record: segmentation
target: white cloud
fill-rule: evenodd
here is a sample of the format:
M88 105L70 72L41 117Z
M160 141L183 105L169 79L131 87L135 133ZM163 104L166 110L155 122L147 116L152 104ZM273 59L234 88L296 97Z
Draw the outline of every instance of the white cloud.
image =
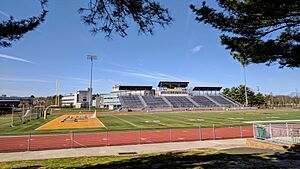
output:
M196 46L190 50L194 53L195 53L200 51L202 47L201 45L197 45L199 46Z
M0 10L0 14L1 14L6 17L9 18L11 17L6 13L4 11Z
M2 58L12 60L19 61L27 63L29 63L33 64L33 62L22 58L11 56L3 54L0 54L0 58Z
M149 72L145 73L140 71L122 71L110 69L100 69L103 71L115 73L123 75L123 76L134 77L142 78L148 81L154 82L163 81L188 81L194 84L203 84L202 82L187 78L184 78L175 76L162 73L158 72Z
M137 77L144 78L149 80L149 79L157 81L158 80L163 80L170 79L170 77L166 75L158 73L143 73L139 71L122 71L110 69L100 69L103 71L115 73L120 74L124 76Z
M16 78L4 77L0 77L0 81L6 81L21 82L37 82L42 83L46 83L49 81L38 79L34 79L20 78Z

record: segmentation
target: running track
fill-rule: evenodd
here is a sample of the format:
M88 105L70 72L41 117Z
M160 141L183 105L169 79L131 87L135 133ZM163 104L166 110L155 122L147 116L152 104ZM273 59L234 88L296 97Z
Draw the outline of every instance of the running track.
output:
M85 134L75 133L55 135L10 136L6 136L0 137L0 152L34 151L37 150L62 149L71 148L88 147L105 146L122 145L139 144L160 143L169 142L192 141L196 141L218 139L242 138L246 138L253 137L253 130L252 126L245 126L241 127L217 128L204 128L182 129L172 129L150 130L131 131L121 132L106 132Z

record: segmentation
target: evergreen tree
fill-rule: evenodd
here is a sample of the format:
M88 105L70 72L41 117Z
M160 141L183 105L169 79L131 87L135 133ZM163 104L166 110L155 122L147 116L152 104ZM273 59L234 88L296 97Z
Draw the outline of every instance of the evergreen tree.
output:
M260 106L265 105L266 101L265 100L265 96L260 93L256 94L249 88L244 86L245 85L240 85L237 87L233 87L229 89L230 88L224 88L222 94L233 99L234 100L242 104L246 103L245 94L246 92L248 96L248 100L249 106ZM244 91L246 90L247 92Z
M3 47L10 47L14 41L18 40L23 37L26 33L35 29L44 21L48 11L45 9L47 1L48 0L40 0L42 11L40 15L38 16L34 16L30 18L20 20L16 20L11 16L8 20L0 21L0 48Z
M164 27L172 23L172 17L170 16L167 8L163 8L159 3L153 0L118 0L114 1L108 0L89 0L86 7L81 7L78 11L81 16L83 23L91 27L91 33L96 34L99 32L103 32L107 38L111 38L112 33L116 33L123 37L127 36L127 30L129 27L129 23L136 23L139 33L148 33L152 35L154 33L154 29L156 25ZM0 47L10 47L14 41L18 40L23 37L26 33L35 29L44 21L48 11L45 8L48 0L40 0L42 11L40 15L25 19L20 20L16 20L11 16L9 20L0 21Z
M221 10L218 10L207 5L205 1L203 2L201 7L198 8L192 4L191 7L192 11L197 15L196 20L203 23L208 24L224 33L220 37L222 45L223 43L233 56L238 55L246 58L249 62L256 63L265 63L269 65L273 63L279 63L280 67L300 67L300 34L299 30L300 22L300 0L216 0Z
M118 0L114 1L108 0L89 0L87 7L83 7L78 10L81 15L82 21L89 26L91 26L91 32L94 33L103 32L107 35L105 36L110 38L112 33L116 33L123 37L127 36L127 30L129 27L129 23L133 21L133 22L137 24L138 30L141 33L148 33L153 34L155 24L163 27L170 24L172 20L167 8L163 8L158 2L151 0Z

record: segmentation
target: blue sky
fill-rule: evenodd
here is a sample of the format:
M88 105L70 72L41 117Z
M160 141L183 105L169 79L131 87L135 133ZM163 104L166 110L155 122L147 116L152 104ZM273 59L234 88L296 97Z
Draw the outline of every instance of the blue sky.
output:
M175 1L165 0L161 1L162 5L169 8L171 14L174 18L173 24L165 28L156 27L154 36L138 34L136 25L131 25L127 37L123 38L116 35L110 40L104 38L104 34L100 33L95 36L91 35L88 27L81 22L77 11L79 7L85 6L87 1L63 0L65 1L53 0L48 3L49 12L45 22L39 26L37 30L28 33L20 40L14 43L11 48L0 48L0 94L26 96L31 95L40 96L55 95L55 81L59 80L61 84L60 90L61 94L73 93L77 90L88 88L90 63L86 59L87 54L96 54L99 58L94 64L94 91L98 93L109 92L113 84L136 85L152 85L156 87L159 80L182 81L191 81L190 86L215 86L232 87L243 83L243 73L241 65L230 56L228 51L220 43L219 38L220 32L207 25L196 23L194 14L189 9L189 4L199 1ZM262 93L288 94L300 88L300 69L279 69L277 65L269 67L260 64L247 66L248 85L256 91L258 86ZM19 19L39 14L40 10L38 0L21 1L13 0L0 0L0 20L7 19L7 15L12 15Z

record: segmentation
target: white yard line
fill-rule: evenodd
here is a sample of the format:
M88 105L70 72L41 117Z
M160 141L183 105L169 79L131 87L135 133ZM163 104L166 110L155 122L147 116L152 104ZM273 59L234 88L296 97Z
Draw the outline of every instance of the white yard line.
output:
M107 129L107 128L97 116L96 118L100 123L101 125Z
M274 120L270 121L248 121L243 123L255 123L253 124L258 123L278 123L293 122L300 122L300 120Z
M139 126L135 125L135 124L128 121L120 118L112 114L110 114L111 116L120 120L131 125L139 128Z
M191 123L183 121L180 119L181 120L177 119L168 117L159 116L159 118L166 119L170 120L168 121L173 121L177 122L177 124L183 123L189 125L194 125ZM181 115L181 117L182 117L182 116Z
M167 124L160 122L156 123L159 124L163 126L169 126ZM147 116L151 116L155 118L157 118L155 116L151 114L147 114ZM135 118L139 118L145 120L149 120L149 119L138 117ZM158 119L160 118L159 116ZM153 121L153 120L152 119L152 121Z
M60 115L62 116L56 117L56 118L51 120L44 124L33 130L40 130L40 128L41 128L51 123L53 123L51 122L57 119L62 118L60 117L65 115Z

